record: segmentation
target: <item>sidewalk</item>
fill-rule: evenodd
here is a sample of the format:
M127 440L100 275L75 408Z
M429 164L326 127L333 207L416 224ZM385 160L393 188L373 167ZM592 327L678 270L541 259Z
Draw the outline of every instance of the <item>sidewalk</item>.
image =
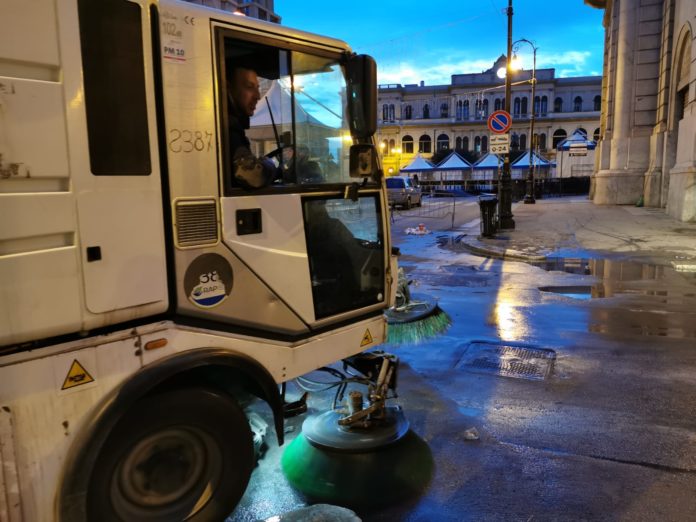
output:
M515 203L511 206L516 228L509 230L499 230L493 238L480 238L480 219L465 223L456 223L453 232L458 233L457 242L462 247L479 254L491 257L537 261L549 256L575 256L586 255L589 250L599 253L612 254L622 257L638 257L661 264L675 264L692 265L696 271L696 223L680 222L668 216L663 209L629 206L602 206L596 205L583 196L537 200L536 204ZM445 219L441 222L429 224L432 230L449 231L450 222Z

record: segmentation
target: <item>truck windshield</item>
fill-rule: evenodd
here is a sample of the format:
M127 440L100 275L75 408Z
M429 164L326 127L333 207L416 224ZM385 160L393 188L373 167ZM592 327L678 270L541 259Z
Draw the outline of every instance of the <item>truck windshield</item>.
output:
M295 185L314 185L349 182L349 150L351 143L346 104L346 80L339 56L327 57L299 51L283 49L227 38L224 45L225 55L221 86L221 107L227 112L223 116L223 143L227 148L224 159L226 175L230 183L225 183L226 193L240 186L248 189L238 168L241 146L246 157L255 159L255 164L247 160L249 168L261 173L263 179L256 185L251 181L251 188ZM239 69L243 70L250 92L238 94Z

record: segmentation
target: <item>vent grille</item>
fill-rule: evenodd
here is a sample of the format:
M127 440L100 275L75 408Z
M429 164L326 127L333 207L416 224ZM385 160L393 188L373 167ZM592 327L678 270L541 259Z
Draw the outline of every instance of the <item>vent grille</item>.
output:
M177 201L175 208L175 215L177 246L182 247L187 247L209 245L215 244L219 241L217 215L217 206L215 200L197 200L195 201Z

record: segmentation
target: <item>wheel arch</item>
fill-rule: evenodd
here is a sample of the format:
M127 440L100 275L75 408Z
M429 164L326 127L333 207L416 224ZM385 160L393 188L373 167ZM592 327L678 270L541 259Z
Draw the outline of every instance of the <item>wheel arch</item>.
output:
M106 439L125 411L143 397L169 389L200 385L214 388L239 400L238 392L244 392L258 397L266 402L273 413L275 429L279 446L284 442L283 404L276 382L268 371L256 361L246 356L215 348L202 348L170 356L139 370L128 379L108 393L92 412L93 417L77 436L68 453L63 470L62 480L56 498L58 519L65 522L82 521L86 519L85 505L87 487L92 469ZM225 385L220 379L232 378L233 386Z

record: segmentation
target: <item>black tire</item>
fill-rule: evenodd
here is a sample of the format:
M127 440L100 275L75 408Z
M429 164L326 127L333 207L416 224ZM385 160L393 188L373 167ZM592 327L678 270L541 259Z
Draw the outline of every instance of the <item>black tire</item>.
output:
M408 198L407 199L405 205L404 205L406 210L410 210L412 205L411 206L411 201L410 197Z
M235 400L212 390L193 388L174 390L145 397L124 414L106 440L93 467L87 492L87 512L89 521L141 521L145 522L204 521L221 521L231 514L245 490L254 465L253 437L246 417Z

